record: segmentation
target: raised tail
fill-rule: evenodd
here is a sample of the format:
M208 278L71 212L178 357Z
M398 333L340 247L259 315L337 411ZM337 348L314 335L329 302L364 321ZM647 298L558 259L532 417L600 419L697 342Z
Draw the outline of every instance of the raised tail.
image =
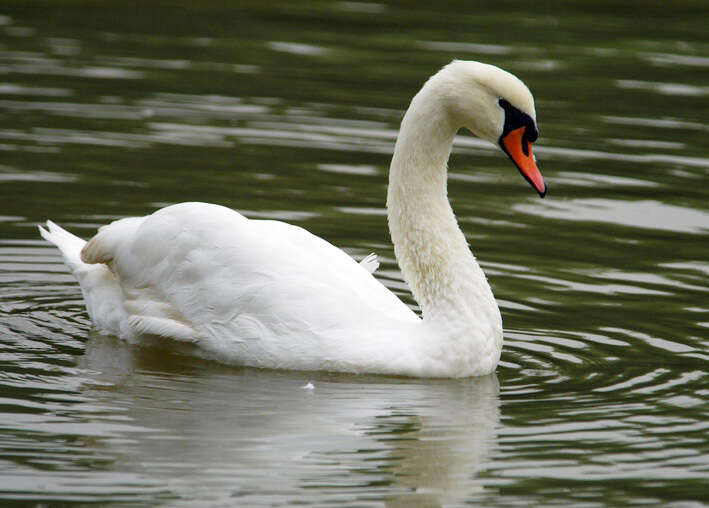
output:
M97 329L103 332L121 335L125 335L123 328L127 322L127 317L124 307L124 299L122 291L114 275L105 264L86 264L81 259L81 250L86 245L86 241L68 232L51 221L46 221L47 229L39 226L40 233L43 238L58 247L66 264L79 282L89 315Z
M81 262L80 255L81 250L86 243L84 240L68 232L51 221L46 221L47 229L45 229L41 226L38 226L41 236L46 240L58 247L68 267L76 274L76 271L91 266Z

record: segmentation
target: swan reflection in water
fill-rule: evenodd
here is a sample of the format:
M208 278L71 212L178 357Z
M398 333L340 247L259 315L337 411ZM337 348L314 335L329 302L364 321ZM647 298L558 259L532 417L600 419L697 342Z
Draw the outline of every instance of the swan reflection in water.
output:
M433 506L464 501L484 488L475 475L495 445L499 414L499 385L495 375L455 380L424 380L311 372L291 372L229 367L169 352L160 348L136 347L118 339L91 333L81 365L89 375L86 391L102 410L94 419L121 418L123 431L93 442L115 458L111 467L118 473L140 474L149 482L161 482L170 493L188 502L216 502L237 497L243 505L294 502L308 496L321 500L352 499L352 494L363 499L384 500L391 506ZM313 389L304 388L311 381Z

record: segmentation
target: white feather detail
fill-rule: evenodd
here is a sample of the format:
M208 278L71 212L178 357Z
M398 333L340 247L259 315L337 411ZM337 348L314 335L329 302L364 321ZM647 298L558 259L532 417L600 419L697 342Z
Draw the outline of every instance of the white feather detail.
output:
M128 319L129 325L136 335L154 335L173 339L184 342L198 342L201 337L194 329L187 325L171 319L149 316L131 315Z
M375 253L371 253L360 261L360 265L366 269L369 273L373 274L380 266L377 255Z

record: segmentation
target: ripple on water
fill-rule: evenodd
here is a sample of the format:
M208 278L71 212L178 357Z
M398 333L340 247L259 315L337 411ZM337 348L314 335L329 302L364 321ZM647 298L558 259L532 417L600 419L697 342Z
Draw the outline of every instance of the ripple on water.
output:
M544 205L523 203L515 205L515 209L521 212L539 215L545 217L573 221L606 222L626 226L697 234L709 230L709 214L701 210L666 204L655 200L640 200L634 201L593 198L585 198L549 203L545 202Z

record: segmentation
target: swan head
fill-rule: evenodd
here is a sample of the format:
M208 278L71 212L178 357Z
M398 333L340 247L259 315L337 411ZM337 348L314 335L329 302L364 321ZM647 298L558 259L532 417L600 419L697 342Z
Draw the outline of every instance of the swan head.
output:
M475 135L498 145L509 157L523 176L542 197L546 194L547 188L532 152L532 143L539 137L533 96L526 85L514 75L495 66L478 62L456 60L449 64L430 79L432 87L443 101L446 110L458 128L465 127Z

